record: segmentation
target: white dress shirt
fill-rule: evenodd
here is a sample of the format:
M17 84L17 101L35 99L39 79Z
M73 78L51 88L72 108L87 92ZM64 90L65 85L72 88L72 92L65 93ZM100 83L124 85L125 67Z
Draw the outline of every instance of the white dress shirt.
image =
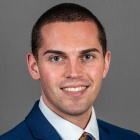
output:
M91 134L96 140L99 140L99 133L96 117L95 112L93 106L92 109L92 113L91 118L87 126L84 130L72 123L64 119L55 113L46 106L42 98L42 96L41 96L39 104L39 107L41 111L44 115L46 118L56 130L62 139L63 140L78 140L83 133L83 132L87 132Z

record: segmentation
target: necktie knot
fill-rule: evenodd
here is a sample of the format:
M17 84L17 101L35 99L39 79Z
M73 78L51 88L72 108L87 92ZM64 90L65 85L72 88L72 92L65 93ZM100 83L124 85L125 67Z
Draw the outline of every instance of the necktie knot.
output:
M95 140L92 135L87 132L84 132L80 138L79 140Z

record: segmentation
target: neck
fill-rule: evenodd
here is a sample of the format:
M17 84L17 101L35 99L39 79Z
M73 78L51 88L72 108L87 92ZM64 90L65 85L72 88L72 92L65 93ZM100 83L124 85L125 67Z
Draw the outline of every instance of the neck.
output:
M78 114L72 114L60 111L60 110L55 108L51 105L50 104L46 99L46 97L45 99L42 95L43 101L48 108L61 117L66 120L74 124L82 129L85 129L90 119L92 111L92 106L89 107L85 112Z
M90 107L90 108L86 113L76 116L70 116L64 115L66 116L60 116L63 118L76 125L82 129L85 129L87 125L88 124L91 117L92 107Z

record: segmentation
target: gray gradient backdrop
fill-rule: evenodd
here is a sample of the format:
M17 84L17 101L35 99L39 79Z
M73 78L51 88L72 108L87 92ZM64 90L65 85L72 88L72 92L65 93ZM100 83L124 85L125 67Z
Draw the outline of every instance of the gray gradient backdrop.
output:
M100 93L94 105L96 111L97 117L104 120L122 127L133 130L140 133L140 0L81 0L77 1L71 0L10 0L0 0L0 134L4 133L15 126L22 121L31 109L34 103L40 96L40 91L39 82L32 80L28 72L26 62L26 54L30 49L30 37L32 27L38 17L50 7L62 2L74 2L84 6L90 10L97 16L104 26L106 30L108 41L108 47L112 54L111 67L107 78L103 80L103 85Z

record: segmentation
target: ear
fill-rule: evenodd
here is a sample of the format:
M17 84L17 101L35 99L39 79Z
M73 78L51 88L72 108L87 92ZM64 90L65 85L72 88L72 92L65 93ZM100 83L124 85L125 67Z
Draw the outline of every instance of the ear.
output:
M27 61L28 69L33 79L38 80L40 79L40 73L39 75L38 65L36 59L35 59L33 54L32 53L28 53L27 56Z
M103 74L103 78L105 78L108 72L110 65L111 55L110 51L107 51L105 57L105 65Z

